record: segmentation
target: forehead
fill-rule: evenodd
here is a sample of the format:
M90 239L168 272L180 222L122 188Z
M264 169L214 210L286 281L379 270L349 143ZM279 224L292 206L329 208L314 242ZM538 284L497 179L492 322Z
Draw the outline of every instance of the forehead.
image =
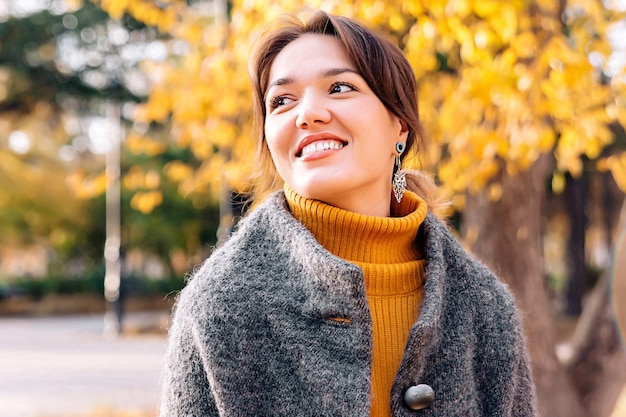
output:
M290 78L290 79L322 72L327 69L340 67L344 68L355 69L355 67L348 56L345 48L341 42L333 36L313 34L306 34L301 36L284 47L280 53L278 53L271 66L269 76L270 83L279 78Z

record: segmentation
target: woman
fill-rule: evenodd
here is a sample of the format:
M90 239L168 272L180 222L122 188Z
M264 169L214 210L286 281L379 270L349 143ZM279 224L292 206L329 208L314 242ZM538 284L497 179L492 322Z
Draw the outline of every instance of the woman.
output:
M483 266L467 255L442 223L431 213L438 203L432 198L434 187L423 178L400 170L401 160L422 138L418 114L415 78L400 49L352 20L317 12L305 23L292 22L270 33L260 41L250 64L261 134L262 175L268 184L284 183L283 190L275 192L242 220L233 236L206 261L180 295L171 330L160 415L164 416L535 416L534 393L523 336L514 302L506 288Z

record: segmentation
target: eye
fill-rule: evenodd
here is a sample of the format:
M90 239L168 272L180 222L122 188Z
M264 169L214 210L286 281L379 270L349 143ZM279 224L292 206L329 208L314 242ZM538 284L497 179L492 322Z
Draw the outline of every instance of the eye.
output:
M293 100L285 96L275 96L269 100L269 107L270 111L275 109L281 106L288 104Z
M330 93L332 94L339 93L343 93L351 91L357 91L356 87L355 87L351 84L344 82L338 82L334 84L331 87Z

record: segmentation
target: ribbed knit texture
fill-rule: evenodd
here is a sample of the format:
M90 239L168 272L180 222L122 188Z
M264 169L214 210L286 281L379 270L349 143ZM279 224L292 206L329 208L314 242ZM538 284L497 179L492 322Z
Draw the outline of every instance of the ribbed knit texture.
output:
M410 329L418 317L423 295L424 273L424 263L416 236L420 226L426 215L427 209L425 202L412 192L406 192L400 204L394 203L391 209L393 217L379 217L363 215L343 210L318 201L303 198L285 185L285 193L292 214L308 228L324 248L335 255L360 266L363 271L367 297L372 318L373 331L372 382L372 399L371 416L382 417L391 415L391 388L402 359Z

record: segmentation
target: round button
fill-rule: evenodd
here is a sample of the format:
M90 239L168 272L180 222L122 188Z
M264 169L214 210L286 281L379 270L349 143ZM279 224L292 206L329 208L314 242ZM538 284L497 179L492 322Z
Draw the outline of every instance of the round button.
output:
M435 394L433 389L429 385L423 384L418 385L409 387L404 394L404 401L408 408L415 410L419 410L428 407L435 399Z

